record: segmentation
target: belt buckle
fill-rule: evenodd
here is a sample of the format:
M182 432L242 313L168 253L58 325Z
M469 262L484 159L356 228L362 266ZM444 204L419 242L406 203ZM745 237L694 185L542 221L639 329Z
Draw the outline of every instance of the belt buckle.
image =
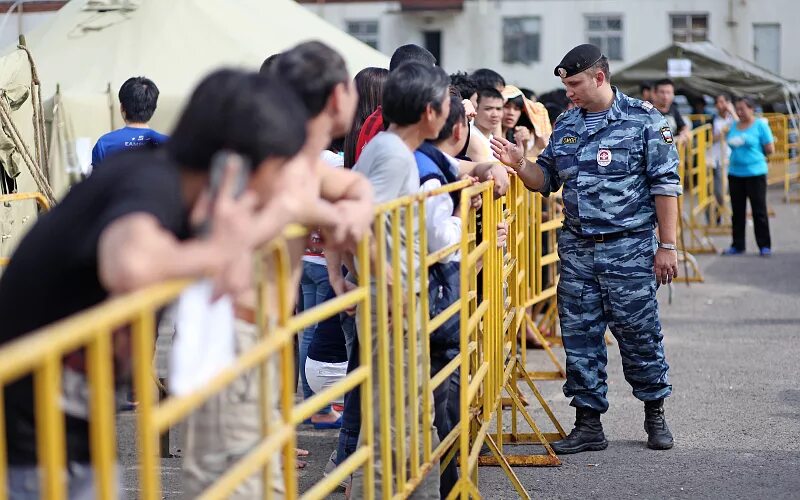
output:
M595 243L602 243L605 241L604 234L600 234L598 235L592 235L592 238Z

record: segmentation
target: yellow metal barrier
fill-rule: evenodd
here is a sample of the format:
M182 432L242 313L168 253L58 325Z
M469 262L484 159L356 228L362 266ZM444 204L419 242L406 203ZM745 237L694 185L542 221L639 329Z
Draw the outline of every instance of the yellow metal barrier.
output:
M706 124L691 131L690 140L678 145L681 164L680 170L684 188L682 214L685 219L683 226L690 238L689 245L682 250L692 253L716 253L717 250L710 238L708 228L712 208L718 206L714 195L712 166L708 160L709 152L713 139L711 125Z
M294 461L298 425L328 403L356 387L361 386L362 427L358 450L324 479L302 495L304 499L324 498L352 473L361 498L403 498L409 496L437 466L456 460L462 473L450 498L479 498L477 465L501 465L520 498L530 498L511 466L561 464L547 441L566 436L526 369L525 335L520 349L516 339L528 323L542 339L539 325L556 326L554 305L557 276L556 232L562 223L553 201L546 211L540 195L528 192L516 177L507 196L494 200L491 182L471 186L465 181L387 203L376 209L373 253L367 238L358 245L358 288L322 305L292 317L294 290L287 241L302 234L294 229L267 247L258 263L258 341L211 381L188 395L157 401L152 366L157 311L173 301L188 283L180 282L165 284L120 297L34 333L0 349L0 385L30 374L34 376L42 498L65 498L65 419L59 404L63 355L86 347L91 416L91 455L99 498L115 498L117 489L112 338L114 330L129 326L132 341L133 381L139 404L137 415L139 478L142 499L162 498L158 437L251 370L259 370L261 436L250 450L200 496L204 498L226 498L244 481L258 474L262 478L265 498L271 497L271 464L281 456L286 499L300 498ZM357 305L361 366L340 382L302 403L295 404L293 339L302 329ZM432 253L427 252L425 199L460 190L461 243ZM427 293L429 267L455 252L460 252L461 299L436 317L430 317ZM431 393L458 369L460 381L460 423L440 442L433 431ZM460 315L460 355L437 373L431 374L429 336L449 318ZM531 390L556 430L543 433L521 400L520 381ZM507 455L508 445L526 443L543 445L546 455ZM507 220L511 229L506 250L497 247L497 223ZM483 234L478 235L472 197L482 197ZM273 419L268 392L279 394L279 417ZM511 432L505 432L503 402L510 401ZM267 365L277 356L280 368L277 380L272 380ZM0 477L6 478L6 456L0 456ZM551 349L547 351L563 377L563 369ZM527 310L540 307L538 324ZM271 281L266 279L265 265L271 265ZM493 456L480 455L485 444ZM0 500L6 497L6 489L0 487ZM405 287L402 269L409 270ZM419 266L414 262L419 244ZM533 432L522 432L520 422ZM418 243L409 235L420 234Z
M794 115L788 115L775 113L763 114L767 120L775 140L775 152L769 158L768 185L784 184L784 198L786 202L795 201L800 201L796 194L791 193L793 189L797 189L797 184L800 180L800 157L798 157L800 142L798 138L798 117Z

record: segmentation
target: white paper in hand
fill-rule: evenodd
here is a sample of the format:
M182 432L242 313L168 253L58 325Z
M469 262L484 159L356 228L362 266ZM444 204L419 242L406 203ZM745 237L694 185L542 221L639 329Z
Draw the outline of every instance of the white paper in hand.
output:
M232 301L226 296L212 303L213 284L206 279L189 287L181 295L177 303L175 319L176 333L170 355L169 386L170 392L176 395L185 395L201 387L222 370L232 364L235 358L234 331L234 317Z

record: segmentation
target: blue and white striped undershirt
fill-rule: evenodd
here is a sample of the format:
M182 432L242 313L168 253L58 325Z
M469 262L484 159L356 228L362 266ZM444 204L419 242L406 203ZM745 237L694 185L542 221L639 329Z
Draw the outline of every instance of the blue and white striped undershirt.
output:
M584 119L585 124L587 132L592 132L600 123L604 119L608 112L608 110L604 110L599 112L586 112Z

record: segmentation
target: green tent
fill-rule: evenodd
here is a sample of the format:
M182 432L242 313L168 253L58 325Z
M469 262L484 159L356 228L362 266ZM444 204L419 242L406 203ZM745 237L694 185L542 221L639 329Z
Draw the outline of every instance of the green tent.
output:
M212 70L225 66L258 69L266 57L311 39L321 40L338 50L344 57L352 75L366 66L388 67L388 57L347 34L292 0L102 0L71 0L52 18L26 36L37 65L42 82L42 95L47 113L52 121L50 128L50 180L57 195L63 194L69 185L68 174L86 165L91 147L100 135L122 126L117 95L120 86L128 77L141 75L151 78L161 90L158 108L151 123L154 128L169 134L185 101L198 81Z
M684 77L672 77L678 87L697 93L713 96L723 92L739 96L749 95L763 102L784 102L791 108L798 99L800 91L800 82L788 80L708 42L697 42L693 43L676 43L637 62L617 72L612 72L612 82L625 92L634 95L638 94L639 84L644 81L653 81L668 77L668 59L685 59L691 61L691 75Z

